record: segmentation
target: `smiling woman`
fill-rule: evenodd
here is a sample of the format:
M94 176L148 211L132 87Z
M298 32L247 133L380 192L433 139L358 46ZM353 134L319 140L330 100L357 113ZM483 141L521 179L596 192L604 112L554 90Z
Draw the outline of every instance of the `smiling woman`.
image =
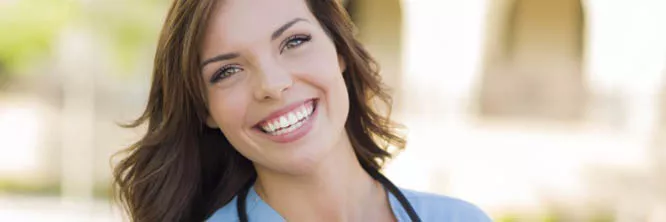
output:
M489 221L488 217L473 205L460 200L398 188L379 172L383 162L391 156L382 144L403 148L406 141L395 133L395 126L388 118L379 114L371 105L375 101L391 102L380 80L375 62L354 37L353 26L341 4L334 0L180 0L173 3L162 31L156 55L150 99L145 112L131 127L148 122L148 133L128 150L129 156L121 161L115 171L116 192L133 221L327 221Z

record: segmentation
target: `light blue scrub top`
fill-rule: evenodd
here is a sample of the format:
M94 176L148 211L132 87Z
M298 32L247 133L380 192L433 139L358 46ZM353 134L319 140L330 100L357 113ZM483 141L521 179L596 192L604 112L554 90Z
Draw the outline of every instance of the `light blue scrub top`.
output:
M433 194L420 192L404 189L400 189L411 204L423 222L429 222L433 221L440 222L488 222L492 221L484 212L474 205L459 199ZM259 197L253 187L249 190L246 202L246 206L249 222L279 222L286 221L280 215ZM234 197L229 203L215 212L207 221L210 222L235 222L239 221L237 213L237 197ZM395 196L389 192L389 200L393 213L399 222L409 222L410 219L406 211Z

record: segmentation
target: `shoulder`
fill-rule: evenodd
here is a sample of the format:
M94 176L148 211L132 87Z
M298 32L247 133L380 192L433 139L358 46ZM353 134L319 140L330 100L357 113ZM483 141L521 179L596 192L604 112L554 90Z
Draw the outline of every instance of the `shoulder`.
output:
M221 208L220 208L210 217L205 221L208 222L217 222L228 221L235 222L239 221L239 219L237 213L237 197L234 197L231 201Z
M488 222L493 221L481 209L473 204L463 200L447 196L430 193L416 191L405 189L401 189L401 190L423 221L429 221L476 222Z
M405 189L400 189L405 196L416 211L423 221L439 221L462 222L488 222L492 221L480 208L468 202L459 199L436 194L416 191ZM237 213L237 197L234 197L231 201L217 211L205 221L209 222L216 222L227 221L238 222L239 220ZM253 210L254 206L249 206L249 210ZM399 205L399 203L392 203L392 205Z

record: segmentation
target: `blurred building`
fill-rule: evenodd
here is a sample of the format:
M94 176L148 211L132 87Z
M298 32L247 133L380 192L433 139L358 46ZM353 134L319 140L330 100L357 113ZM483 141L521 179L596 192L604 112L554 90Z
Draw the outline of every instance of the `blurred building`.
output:
M379 62L384 80L393 88L395 117L409 128L409 146L387 167L387 173L401 186L459 197L478 204L500 221L540 221L554 218L564 221L608 220L613 221L666 221L666 165L666 24L666 2L659 0L466 0L347 0L345 4L358 27L358 35ZM79 7L81 19L70 23L55 34L51 52L21 71L31 75L14 75L0 93L0 194L21 191L63 196L72 200L89 200L106 196L110 179L110 155L134 142L143 132L119 128L117 123L126 123L139 115L146 101L155 42L167 4L124 7L109 1L83 1ZM120 52L126 56L116 59L118 41L131 50ZM18 4L18 0L0 4L0 8ZM5 72L0 68L0 81L8 81Z
M662 24L666 19L661 12L666 9L666 3L659 1L498 0L448 1L407 0L403 1L360 1L349 1L350 11L360 30L360 37L379 60L386 80L395 89L397 118L407 123L411 131L408 148L389 167L389 172L399 183L413 188L439 192L464 198L480 204L495 215L528 215L533 217L516 216L526 221L536 221L538 217L559 217L565 221L579 221L608 218L618 221L663 221L665 213L661 174L657 167L665 158L654 158L664 151L664 138L662 121L666 108L658 106L666 75L666 27Z

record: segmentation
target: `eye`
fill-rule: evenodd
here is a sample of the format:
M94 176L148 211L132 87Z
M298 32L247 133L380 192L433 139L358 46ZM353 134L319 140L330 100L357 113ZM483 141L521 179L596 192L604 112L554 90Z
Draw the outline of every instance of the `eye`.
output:
M213 83L223 80L229 77L238 72L240 72L244 70L237 65L227 65L222 67L216 72L211 76L210 82Z
M293 35L286 39L283 43L281 48L280 53L282 53L286 50L294 49L311 40L311 36L309 35Z

